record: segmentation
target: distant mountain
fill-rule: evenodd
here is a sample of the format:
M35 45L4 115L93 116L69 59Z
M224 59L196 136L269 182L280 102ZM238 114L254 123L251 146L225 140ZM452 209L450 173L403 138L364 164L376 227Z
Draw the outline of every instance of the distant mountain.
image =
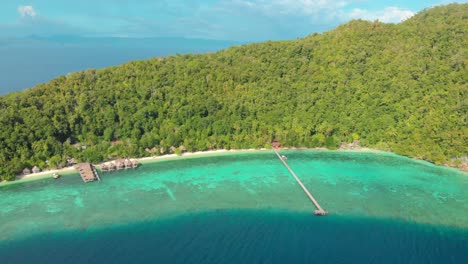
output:
M12 91L21 90L52 79L60 75L89 68L101 68L126 62L132 60L147 59L152 57L163 56L179 53L197 53L212 52L238 44L238 42L230 41L198 39L174 38L89 38L74 36L61 35L48 37L34 36L17 39L0 39L0 94L5 94Z
M175 152L182 146L190 151L225 148L255 148L268 146L272 140L279 140L284 146L337 148L342 142L349 143L360 139L360 145L389 151L441 164L459 165L468 154L468 93L466 64L468 51L467 22L468 4L453 4L427 10L398 25L358 20L352 21L324 34L313 34L303 39L260 43L234 47L214 53L195 55L182 55L132 62L99 70L87 70L66 75L22 92L13 93L0 98L0 172L6 180L26 166L54 167L63 165L67 157L94 162L115 157L144 156ZM80 144L88 147L76 149L72 144Z

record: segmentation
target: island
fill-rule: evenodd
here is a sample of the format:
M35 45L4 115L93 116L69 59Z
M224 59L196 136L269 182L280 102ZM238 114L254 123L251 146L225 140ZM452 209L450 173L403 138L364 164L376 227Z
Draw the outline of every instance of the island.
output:
M467 4L451 4L425 10L400 24L387 24L375 21L354 20L322 34L313 34L301 39L285 41L272 41L232 47L215 53L178 55L131 62L118 66L101 69L91 69L62 76L24 91L11 93L0 97L0 176L2 180L11 180L26 168L53 169L67 166L67 159L73 157L78 162L98 163L123 157L141 157L220 149L267 148L273 140L280 140L285 147L325 148L334 149L359 141L360 146L387 151L441 165L466 168L468 163L466 60Z

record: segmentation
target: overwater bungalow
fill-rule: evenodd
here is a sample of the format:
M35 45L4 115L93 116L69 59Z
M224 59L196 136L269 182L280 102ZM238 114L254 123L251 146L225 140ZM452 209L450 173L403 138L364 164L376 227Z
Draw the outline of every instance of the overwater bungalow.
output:
M108 171L115 171L116 167L114 163L112 162L108 164Z
M116 164L117 170L120 170L125 168L125 164L124 160L120 159L116 161Z
M111 172L117 170L127 169L136 168L138 167L139 163L137 159L131 159L128 158L124 159L118 159L112 162L111 162L101 165L101 169L104 173L104 171Z
M131 163L130 159L125 159L124 163L125 167L125 169L132 168L132 161Z
M102 172L106 172L109 171L108 165L106 164L102 164L100 167Z

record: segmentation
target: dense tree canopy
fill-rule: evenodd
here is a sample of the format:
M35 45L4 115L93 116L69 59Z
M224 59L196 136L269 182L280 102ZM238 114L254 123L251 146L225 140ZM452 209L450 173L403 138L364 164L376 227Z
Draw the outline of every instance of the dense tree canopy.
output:
M286 146L336 148L340 142L349 142L359 137L362 145L387 150L437 163L447 163L450 158L464 156L468 153L467 97L467 4L454 4L426 10L399 25L355 20L324 34L314 34L299 40L267 42L234 47L216 53L197 55L182 55L132 62L119 66L96 70L92 69L63 76L30 89L0 97L0 173L3 179L10 179L24 167L37 165L43 168L63 166L67 157L94 162L114 157L151 155L167 153L171 146L183 146L190 151L223 148L262 148L276 138Z

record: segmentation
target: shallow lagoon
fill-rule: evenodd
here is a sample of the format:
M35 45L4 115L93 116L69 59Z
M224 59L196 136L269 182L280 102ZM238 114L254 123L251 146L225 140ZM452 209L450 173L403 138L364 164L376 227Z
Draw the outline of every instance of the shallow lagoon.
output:
M37 243L50 248L62 239L73 245L73 241L97 241L121 234L121 239L134 237L136 244L148 239L143 236L151 233L173 243L179 239L197 240L202 228L218 228L206 232L206 239L231 243L247 243L251 249L262 250L265 239L272 239L282 233L284 240L278 238L278 243L284 244L289 240L304 243L343 243L341 235L349 226L348 243L360 236L373 236L368 232L377 232L368 245L383 243L389 246L416 242L425 234L429 240L427 247L436 246L436 255L429 259L450 257L448 251L466 249L468 219L468 175L453 169L444 168L382 152L302 151L281 151L288 156L288 162L323 207L331 214L327 217L316 217L312 215L314 207L272 151L218 154L214 156L180 158L144 164L138 169L105 174L101 183L83 184L77 174L64 177L60 180L44 179L8 185L0 187L0 232L2 239L0 249L9 252L11 262L21 262L10 246L29 248L32 256ZM216 263L215 253L222 249L221 242L207 247L206 259ZM296 261L309 260L314 255L304 247L301 252L304 257ZM231 227L246 236L248 240L221 232L232 232ZM331 228L336 223L337 229L327 234L318 230ZM245 259L257 262L265 259L252 256ZM169 239L166 229L170 229L176 238ZM180 231L193 226L195 233ZM254 234L261 229L264 235L248 236ZM226 224L227 219L239 219L233 223ZM453 261L467 256L459 253ZM313 241L305 237L317 234ZM196 251L190 254L196 260L202 257L193 255ZM189 242L185 247L198 247ZM74 250L63 255L77 254ZM52 258L43 261L60 261ZM148 230L139 235L138 230ZM184 245L179 245L179 250L184 250ZM262 217L276 219L271 221ZM390 234L392 238L383 239Z

